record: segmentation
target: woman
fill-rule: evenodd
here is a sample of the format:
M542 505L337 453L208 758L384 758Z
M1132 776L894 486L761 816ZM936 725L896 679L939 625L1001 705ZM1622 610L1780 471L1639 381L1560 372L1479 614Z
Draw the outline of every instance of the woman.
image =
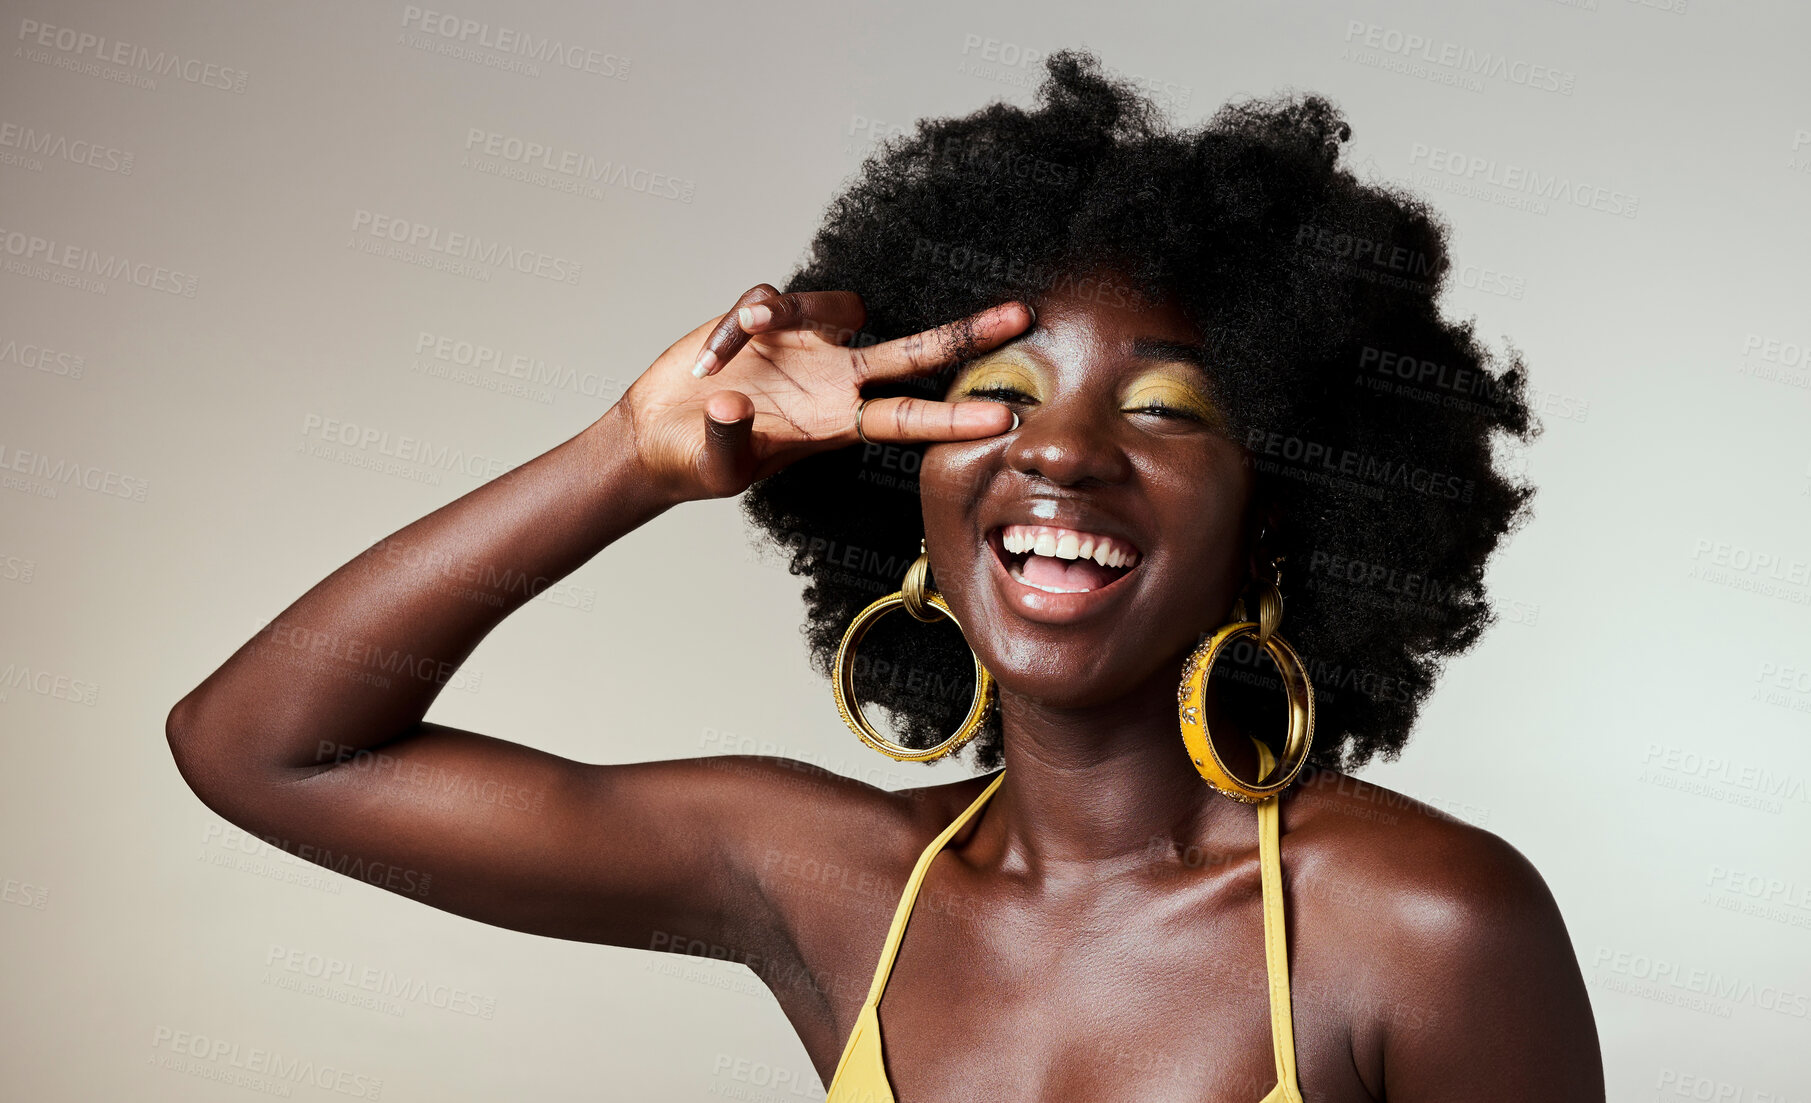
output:
M172 710L167 730L182 775L221 816L313 858L430 873L426 903L486 922L550 936L743 960L769 983L833 1099L1595 1100L1604 1097L1595 1025L1566 928L1538 873L1504 840L1341 772L1399 751L1442 660L1469 647L1489 619L1483 565L1532 493L1492 468L1493 440L1532 434L1519 362L1504 369L1434 306L1447 265L1441 226L1414 198L1357 183L1337 162L1348 128L1317 97L1229 107L1193 133L1163 130L1148 102L1079 53L1054 56L1035 112L997 104L884 146L838 203L785 294L764 283L668 348L609 411L577 437L399 531L315 586ZM446 675L515 607L667 508L750 489L745 508L809 578L807 635L852 728L893 757L925 759L965 746L992 775L895 794L781 759L741 757L593 766L422 719ZM363 676L374 654L438 673L379 686ZM862 703L889 711L899 742L873 728Z

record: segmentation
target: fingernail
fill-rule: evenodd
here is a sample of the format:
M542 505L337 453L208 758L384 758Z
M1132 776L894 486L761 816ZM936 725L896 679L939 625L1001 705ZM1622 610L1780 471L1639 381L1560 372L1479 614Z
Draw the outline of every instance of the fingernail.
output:
M1013 420L1008 432L1016 430L1020 424L1020 419L1016 411L1012 411L1012 416Z
M1024 303L1025 306L1030 315L1030 326L1036 326L1037 316L1035 306L1029 303Z
M764 325L771 320L773 313L770 307L759 305L738 308L738 320L744 329L749 329L756 326Z
M698 359L691 373L695 378L704 378L716 364L718 360L717 354L711 350L706 350Z

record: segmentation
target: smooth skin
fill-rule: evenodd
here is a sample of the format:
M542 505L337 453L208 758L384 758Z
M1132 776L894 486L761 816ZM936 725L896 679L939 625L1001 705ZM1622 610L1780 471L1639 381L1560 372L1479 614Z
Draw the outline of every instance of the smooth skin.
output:
M935 373L969 353L945 400L874 399L862 419L871 441L930 442L920 480L931 572L1000 688L1008 778L929 869L880 1009L892 1087L904 1103L1053 1100L1259 1100L1275 1082L1266 994L1255 810L1212 793L1185 760L1174 698L1182 660L1269 558L1260 536L1273 524L1193 354L1201 338L1171 303L1137 309L1071 296L1003 306L917 336L861 347L862 302L850 292L784 295L764 283L669 347L603 417L574 438L391 535L319 583L173 708L166 729L178 769L203 802L228 820L324 865L357 858L363 878L484 923L561 938L742 960L768 983L827 1084L858 1013L900 890L922 848L978 794L988 777L894 793L785 759L737 756L598 766L423 720L445 677L513 609L629 532L684 501L729 496L808 453L851 445L861 384ZM1537 871L1507 842L1403 796L1337 772L1308 769L1280 803L1299 1084L1311 1101L1602 1101L1602 1064L1587 992L1559 910ZM1010 584L987 537L1012 520L1114 533L1142 550L1138 566L1078 608ZM1250 745L1210 710L1216 743L1240 777L1256 773ZM422 677L362 678L374 656L408 655ZM408 892L398 870L431 875L426 895Z

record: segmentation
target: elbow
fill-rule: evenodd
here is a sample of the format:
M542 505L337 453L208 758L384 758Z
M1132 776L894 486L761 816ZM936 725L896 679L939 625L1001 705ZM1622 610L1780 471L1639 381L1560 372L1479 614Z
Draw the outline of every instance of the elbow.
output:
M194 726L194 715L196 708L193 698L194 694L190 693L177 702L171 709L166 718L165 727L166 740L173 754L180 762L183 752L183 747L189 742Z
M197 748L199 742L196 736L198 707L195 700L195 693L191 692L176 703L167 715L164 730L167 744L178 771L190 788L200 794L197 784L197 770L200 764Z
M183 780L202 802L212 808L216 806L214 796L226 782L221 756L210 751L210 745L217 747L220 740L210 737L210 728L203 715L204 710L197 689L185 696L172 707L165 720L165 736L174 764Z
M198 686L172 707L165 720L165 737L174 764L183 781L204 805L233 824L244 827L268 810L270 795L300 777L299 771L282 766L272 755L263 716L246 717L217 695Z

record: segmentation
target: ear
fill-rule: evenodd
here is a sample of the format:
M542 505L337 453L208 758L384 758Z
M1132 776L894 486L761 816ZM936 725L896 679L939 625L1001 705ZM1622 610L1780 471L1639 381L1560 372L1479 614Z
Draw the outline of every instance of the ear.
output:
M1281 510L1273 500L1254 497L1251 508L1248 512L1247 555L1247 578L1259 581L1269 581L1271 563L1280 550L1279 530L1282 522Z

